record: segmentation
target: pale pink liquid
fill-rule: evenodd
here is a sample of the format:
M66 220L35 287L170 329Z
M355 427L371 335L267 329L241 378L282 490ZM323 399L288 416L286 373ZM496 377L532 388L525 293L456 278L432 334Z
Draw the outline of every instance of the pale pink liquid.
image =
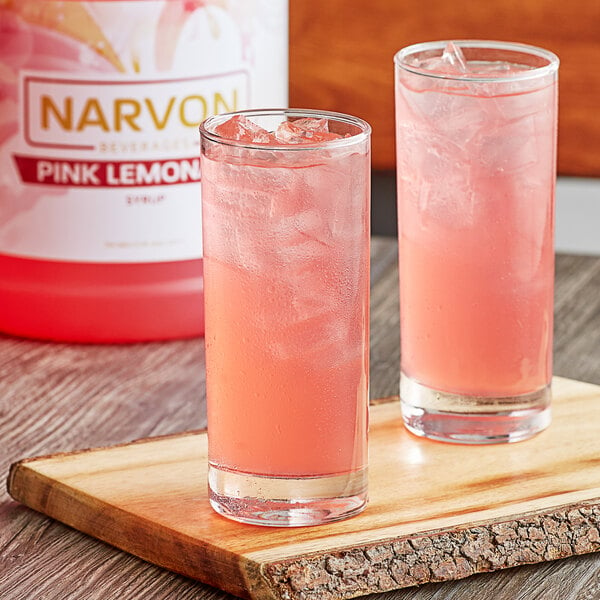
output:
M457 394L488 396L514 396L540 390L551 381L554 255L553 242L555 100L556 88L551 79L507 84L491 98L486 83L426 81L427 89L415 89L410 73L397 81L399 230L402 372L429 388Z
M260 166L203 160L203 209L209 457L211 463L219 468L254 474L285 476L310 476L348 473L366 467L367 451L369 236L368 213L368 155L348 153L343 158L316 151L302 156L303 164L293 169L295 157L279 168L271 161Z

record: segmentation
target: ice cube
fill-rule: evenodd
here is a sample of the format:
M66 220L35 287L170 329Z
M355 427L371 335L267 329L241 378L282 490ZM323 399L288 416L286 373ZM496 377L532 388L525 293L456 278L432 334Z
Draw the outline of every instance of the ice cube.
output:
M295 126L304 130L308 132L329 132L329 127L328 120L324 118L318 118L304 117L292 121Z
M267 144L276 142L273 135L243 115L235 115L223 123L215 127L215 133L224 138L250 143Z
M327 119L303 118L292 121L285 121L280 124L275 134L277 141L286 144L318 143L338 139L342 136L329 131Z
M409 61L415 66L436 74L453 76L466 74L470 72L469 66L460 47L452 41L447 43L441 56L423 58L417 57ZM430 85L426 81L424 85Z
M469 69L463 53L460 47L450 40L447 44L443 52L441 60L444 64L451 68L450 72L461 73L467 73Z

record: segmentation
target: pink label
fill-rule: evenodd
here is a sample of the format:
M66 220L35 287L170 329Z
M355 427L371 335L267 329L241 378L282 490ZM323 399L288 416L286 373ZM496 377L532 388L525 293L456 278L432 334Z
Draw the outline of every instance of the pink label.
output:
M198 158L162 160L154 161L99 161L95 162L63 160L14 155L21 181L25 183L74 187L118 187L168 185L187 183L195 183L200 181L200 162Z

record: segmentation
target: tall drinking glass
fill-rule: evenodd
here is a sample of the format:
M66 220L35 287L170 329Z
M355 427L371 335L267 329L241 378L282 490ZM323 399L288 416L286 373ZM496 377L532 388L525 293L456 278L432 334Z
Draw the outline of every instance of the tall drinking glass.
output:
M291 110L264 110L221 115L208 119L201 127L201 149L210 502L217 512L235 520L262 525L288 526L320 524L352 516L364 508L367 498L367 455L369 276L370 126L362 120L337 113Z
M546 427L550 421L554 255L554 194L556 174L557 84L558 58L549 51L521 44L485 41L417 43L395 54L396 116L401 323L401 400L405 425L414 433L439 440L469 443L493 443L526 439Z

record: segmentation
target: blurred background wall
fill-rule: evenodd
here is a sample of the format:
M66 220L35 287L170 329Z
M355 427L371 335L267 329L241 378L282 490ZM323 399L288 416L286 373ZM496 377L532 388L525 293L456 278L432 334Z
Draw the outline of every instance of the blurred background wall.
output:
M373 125L373 165L375 169L394 169L393 55L402 47L412 43L442 39L495 39L533 44L554 51L561 60L559 76L560 93L558 166L560 174L600 176L600 0L389 0L325 0L321 1L290 0L290 105L343 111L362 117Z

